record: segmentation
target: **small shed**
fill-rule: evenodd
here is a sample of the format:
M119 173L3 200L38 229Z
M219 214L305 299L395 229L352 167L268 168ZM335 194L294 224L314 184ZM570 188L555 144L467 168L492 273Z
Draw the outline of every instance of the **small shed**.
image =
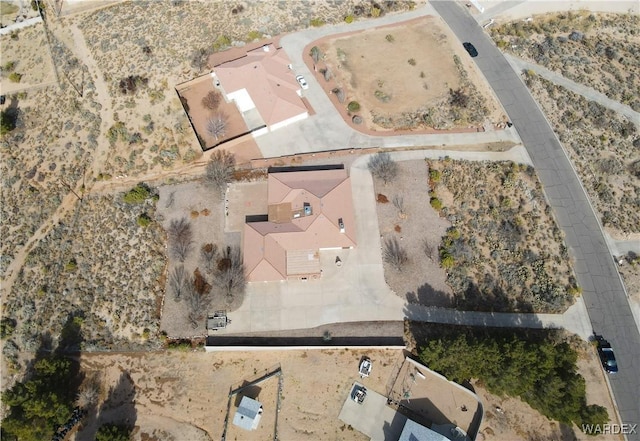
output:
M234 416L233 424L246 430L254 430L258 427L263 411L261 403L253 399L244 395Z

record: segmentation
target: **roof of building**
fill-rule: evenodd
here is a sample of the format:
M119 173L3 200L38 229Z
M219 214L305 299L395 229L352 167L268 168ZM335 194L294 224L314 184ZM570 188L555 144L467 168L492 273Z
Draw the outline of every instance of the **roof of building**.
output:
M247 430L253 430L257 427L262 414L262 406L260 402L246 396L243 396L239 406L234 416L233 424Z
M407 419L398 441L449 441L449 438L409 419Z
M351 183L346 170L342 169L297 171L270 173L268 177L268 221L245 223L243 242L244 260L248 281L282 280L293 275L320 274L318 250L329 248L350 248L356 245L355 225L352 201Z
M300 86L296 81L294 73L289 67L291 62L283 49L271 44L267 44L247 52L245 56L217 65L214 70L224 90L227 94L246 89L248 93L265 123L270 126L307 112L307 110L298 93Z

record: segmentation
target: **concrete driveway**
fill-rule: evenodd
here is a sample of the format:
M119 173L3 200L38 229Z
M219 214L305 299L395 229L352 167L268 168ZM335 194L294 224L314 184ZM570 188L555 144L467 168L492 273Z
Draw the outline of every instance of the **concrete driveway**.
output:
M360 165L352 167L350 173L357 234L357 247L351 250L321 251L320 256L323 275L319 280L298 281L256 282L248 284L244 302L238 310L228 313L233 324L216 334L270 331L309 328L331 323L365 321L400 321L404 319L404 302L389 289L384 279L380 240L372 177L366 167L366 162L360 161ZM334 264L337 256L343 261L340 267Z
M355 382L351 388L339 415L339 419L359 431L363 433L375 441L392 440L397 440L400 436L405 424L407 417L397 412L387 405L387 398L377 392L367 389L367 396L362 404L356 403L351 397L354 388L361 388L362 384Z

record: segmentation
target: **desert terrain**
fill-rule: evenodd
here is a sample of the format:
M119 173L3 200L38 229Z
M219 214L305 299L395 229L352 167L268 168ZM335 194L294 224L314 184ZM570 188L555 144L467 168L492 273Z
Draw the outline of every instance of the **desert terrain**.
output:
M305 60L338 109L346 112L347 120L358 131L362 122L364 130L383 133L391 131L476 128L503 122L504 117L500 106L464 50L456 45L454 35L435 17L426 17L405 23L401 26L387 26L350 34L327 37L309 45ZM452 92L459 91L464 95L464 102L454 102Z

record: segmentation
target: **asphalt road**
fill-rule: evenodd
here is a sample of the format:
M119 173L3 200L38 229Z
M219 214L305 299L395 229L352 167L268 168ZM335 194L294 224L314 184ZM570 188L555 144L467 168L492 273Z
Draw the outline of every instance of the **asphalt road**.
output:
M479 56L474 59L497 95L518 132L533 162L560 227L564 233L572 256L575 260L574 266L587 308L594 332L601 334L613 344L620 369L619 373L609 377L622 422L633 425L638 424L634 434L627 435L629 440L640 440L640 334L634 320L626 294L608 249L600 226L581 184L552 129L526 87L501 53L460 2L448 1L432 1L432 5L462 42L471 41L479 52Z

